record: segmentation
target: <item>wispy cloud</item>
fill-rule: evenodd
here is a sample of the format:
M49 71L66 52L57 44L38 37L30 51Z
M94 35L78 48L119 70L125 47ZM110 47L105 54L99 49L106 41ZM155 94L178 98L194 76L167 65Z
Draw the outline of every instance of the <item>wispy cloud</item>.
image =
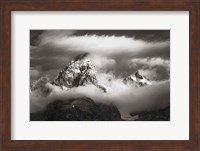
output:
M168 59L158 58L152 58L148 57L146 58L135 58L131 59L128 61L129 65L130 66L134 66L138 64L145 65L143 66L148 66L152 67L157 66L169 67L170 65L170 61Z
M30 70L30 77L31 79L35 79L39 77L40 75L40 74L39 70L32 68Z
M65 37L58 39L53 39L49 41L53 45L58 48L68 48L65 50L77 51L82 52L80 51L87 52L97 54L105 55L109 55L127 53L131 53L132 55L136 55L142 53L146 53L150 50L151 51L156 49L156 50L165 48L169 46L169 41L161 42L156 42L150 43L152 42L146 42L142 40L136 40L133 38L122 36L116 37L118 36L109 36L103 35L105 36L90 35L86 35L84 36L73 36Z

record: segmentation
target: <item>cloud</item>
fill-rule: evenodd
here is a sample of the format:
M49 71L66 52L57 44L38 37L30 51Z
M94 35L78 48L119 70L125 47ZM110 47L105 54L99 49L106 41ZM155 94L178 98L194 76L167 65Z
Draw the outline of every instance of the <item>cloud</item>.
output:
M73 30L46 30L44 31L43 32L43 33L39 35L38 40L37 46L38 45L44 45L48 43L51 43L53 41L67 37L72 35L76 32Z
M44 50L44 54L49 55L62 55L67 52L88 52L90 53L103 55L105 56L121 54L127 54L127 53L132 55L137 56L145 55L150 53L155 55L158 53L167 57L169 50L169 40L161 41L145 41L141 39L135 39L133 34L133 37L109 35L95 35L97 34L90 35L84 34L86 35L73 35L77 32L76 31L68 30L54 30L50 31L44 31L39 37L38 44L36 48L38 53L41 55ZM150 36L151 35L156 35L151 32ZM146 36L144 35L143 35L144 38Z
M60 91L59 87L48 84L48 87L52 89L53 91L51 95L47 97L38 96L36 92L32 92L30 95L30 99L31 113L39 112L45 110L46 106L50 103L56 100L66 100L66 102L69 98L80 97L88 97L95 101L95 102L107 104L112 104L116 106L119 110L122 116L126 118L130 116L130 113L137 113L147 111L152 111L166 108L170 102L170 86L169 81L156 82L154 85L150 85L145 87L137 88L130 86L124 84L121 79L113 78L109 83L106 88L107 88L107 93L102 92L101 90L93 85L82 86L75 88L70 89L66 91Z
M97 102L114 104L120 111L123 116L127 116L131 112L141 112L151 110L156 110L164 108L169 105L170 97L170 84L169 80L170 66L170 51L169 32L164 32L164 36L158 32L136 32L135 36L130 34L127 36L120 31L115 35L111 33L106 35L102 32L95 34L95 30L92 34L82 33L78 33L77 31L67 30L50 30L46 31L42 31L31 39L33 39L34 46L30 46L30 54L31 59L30 61L31 69L30 73L32 78L49 75L50 79L54 79L58 72L72 59L77 55L86 52L90 53L91 60L96 67L100 72L97 73L97 78L100 85L106 87L108 93L103 93L100 89L92 85L89 85L82 87L73 88L62 92L60 88L49 83L45 86L52 90L52 95L45 97L41 96L35 91L30 93L30 99L31 111L32 113L36 112L43 111L49 103L58 99L66 100L72 97L81 97L85 96L90 98ZM125 85L122 81L123 77L133 73L139 69L141 74L146 76L150 79L156 80L153 85L140 88Z
M148 58L134 58L129 60L128 63L130 67L132 66L136 66L138 64L145 65L143 66L148 66L152 67L157 66L169 67L170 63L171 62L167 59L159 58L152 58L146 57Z
M169 79L170 75L170 63L169 59L159 58L161 57L153 58L148 57L146 58L133 58L129 60L128 61L128 66L132 69L139 69L141 74L146 76L147 77L151 80L164 80Z
M107 71L109 69L110 69L114 66L116 65L116 61L114 59L100 56L101 55L90 55L90 58L93 64L97 69L102 69L100 70Z
M170 88L170 84L169 80L157 82L155 82L151 85L144 87L137 88L133 86L124 84L122 78L116 78L112 72L107 73L102 73L97 76L99 84L103 85L107 89L107 93L105 93L95 86L91 85L81 86L72 88L65 91L62 90L58 87L49 83L46 86L52 90L51 96L43 97L38 95L37 91L31 93L31 112L36 112L41 111L45 109L46 105L55 100L60 99L66 100L73 97L81 97L85 96L90 98L97 102L108 104L112 103L117 106L119 110L130 112L140 112L150 110L156 110L164 108L169 105Z
M98 84L103 86L104 87L108 88L109 87L112 85L114 79L116 81L117 78L116 77L113 73L114 72L109 71L111 72L103 73L105 72L101 72L96 75L97 76Z
M157 73L157 69L155 68L151 69L140 69L139 72L140 74L146 77L148 77L148 79L153 80L157 79L158 75Z
M130 38L135 37L133 38L138 39L151 42L166 41L170 40L170 30L78 30L73 34L77 36L82 36L87 34L90 35L94 35L94 34L99 36L104 35L113 36L111 35L120 36L132 37Z
M31 79L35 79L39 77L40 76L40 72L36 69L32 68L30 70L30 77Z
M162 58L169 59L169 49L170 45L169 41L169 35L168 31L163 32L151 31L132 31L133 36L131 38L130 32L126 31L118 31L116 35L112 35L113 32L107 35L103 35L103 33L109 33L109 31L106 31L98 33L98 31L84 31L81 35L79 31L65 30L48 30L42 32L38 37L37 45L31 47L31 67L37 66L41 66L42 68L41 72L54 69L54 71L61 69L72 59L79 54L87 52L92 54L94 63L97 68L101 68L107 71L113 71L117 75L124 73L130 74L136 70L140 69L141 65L136 67L128 67L129 63L127 61L133 58L147 58L145 57L154 58ZM166 34L168 38L161 38ZM153 41L145 40L150 39L153 37ZM158 60L150 60L153 62L160 61ZM133 38L135 33L137 38ZM162 39L157 41L155 39ZM127 33L124 36L123 33Z
M165 48L169 46L169 41L161 42L146 42L142 40L136 40L136 39L124 36L118 36L120 37L114 36L109 36L103 35L105 36L89 35L85 35L83 36L74 36L64 37L60 39L54 39L50 41L51 43L57 47L64 48L68 48L68 50L75 51L81 51L86 52L109 56L107 55L117 54L128 53L134 55L135 55L139 54L143 52L148 53L146 52L151 51Z

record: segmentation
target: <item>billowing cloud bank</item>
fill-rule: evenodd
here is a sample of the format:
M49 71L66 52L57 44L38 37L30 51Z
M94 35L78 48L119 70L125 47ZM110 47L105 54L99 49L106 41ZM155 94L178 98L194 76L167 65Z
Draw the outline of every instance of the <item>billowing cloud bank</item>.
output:
M108 93L105 93L98 88L92 85L85 86L81 86L76 88L73 88L67 91L62 91L57 87L52 85L48 85L53 91L51 95L47 97L43 97L37 94L37 91L31 93L30 105L31 109L30 108L31 113L39 112L45 110L47 104L56 100L66 100L66 102L69 98L82 97L88 97L92 99L96 102L115 105L119 110L123 114L136 113L145 111L149 111L162 109L169 106L170 100L169 95L170 97L170 84L169 80L155 83L151 85L145 87L137 88L133 86L124 84L120 79L116 79L109 82L104 82L104 87L106 84Z

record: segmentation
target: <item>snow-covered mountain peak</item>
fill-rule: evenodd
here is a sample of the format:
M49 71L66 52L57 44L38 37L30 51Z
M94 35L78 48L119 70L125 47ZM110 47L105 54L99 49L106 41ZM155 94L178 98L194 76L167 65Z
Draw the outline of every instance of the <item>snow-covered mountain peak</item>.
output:
M98 84L98 81L96 76L97 72L90 58L88 53L85 53L77 56L66 65L63 70L60 71L57 77L52 83L53 84L61 87L62 88L70 88L74 87L83 86L90 84L92 84L100 88L105 92L106 92L106 89Z
M144 76L140 75L139 71L137 71L133 74L132 74L129 76L125 78L124 77L124 81L123 79L124 83L129 84L133 84L137 87L143 87L141 86L151 85L151 82Z

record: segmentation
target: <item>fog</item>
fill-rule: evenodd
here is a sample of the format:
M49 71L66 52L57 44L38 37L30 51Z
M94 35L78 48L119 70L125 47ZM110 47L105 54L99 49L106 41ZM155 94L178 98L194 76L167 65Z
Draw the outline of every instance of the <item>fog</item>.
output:
M98 103L111 104L117 107L123 117L131 113L135 113L147 111L152 111L166 108L170 103L170 82L168 79L167 81L153 82L154 84L143 87L137 88L133 86L124 84L120 78L115 78L112 73L104 74L98 75L100 84L106 88L107 92L105 93L100 89L93 85L81 86L67 90L62 90L58 87L47 83L45 86L52 90L51 95L45 96L41 95L37 90L30 93L30 109L31 113L34 113L44 111L47 105L52 102L56 100L61 100L66 101L71 98L85 97L89 97L94 101Z

